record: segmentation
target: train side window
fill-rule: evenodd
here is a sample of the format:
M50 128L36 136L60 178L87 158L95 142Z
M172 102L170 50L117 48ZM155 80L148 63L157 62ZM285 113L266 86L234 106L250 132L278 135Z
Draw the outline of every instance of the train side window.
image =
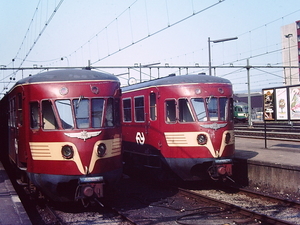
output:
M38 102L31 102L30 105L30 127L33 129L38 129L39 127L39 123L40 119L39 114L39 106Z
M210 96L209 98L206 98L206 103L209 115L209 120L212 121L218 121L218 99L214 97Z
M110 97L107 101L107 103L105 115L105 126L110 127L114 126L114 116L113 103L113 99L111 98Z
M56 100L55 103L56 106L58 111L61 122L63 129L73 129L74 127L73 118L72 113L71 104L70 100Z
M98 128L102 127L102 121L103 111L104 103L104 99L92 99L91 102L91 107L92 113L91 111L92 121L92 127L94 128Z
M220 109L220 120L225 121L228 119L228 111L229 113L228 106L228 98L224 97L222 97L219 99Z
M135 97L134 101L135 105L135 121L141 122L145 121L144 112L145 112L144 107L144 97Z
M131 122L132 121L131 114L131 99L123 99L123 121L127 122Z
M150 119L154 121L155 120L157 119L157 107L156 98L156 94L154 93L150 93Z
M75 111L75 116L77 128L88 128L89 126L89 100L82 97L78 98L80 99L75 99L73 102L74 109Z
M190 106L187 99L179 99L179 121L182 122L194 122L194 117L193 119L192 113L190 107Z
M17 98L17 104L18 102L17 111L18 123L21 127L23 124L23 115L22 111L23 107L22 100L23 102L22 95L21 93L18 93Z
M43 102L42 100L42 123L43 129L47 130L50 129L58 129L58 127L57 120L56 120L52 105L52 102L48 100L44 100Z
M165 105L166 103L166 122L168 123L172 123L176 122L176 104L175 100L166 100Z
M207 117L205 108L204 99L202 98L195 98L191 99L192 104L194 108L198 121L207 121Z

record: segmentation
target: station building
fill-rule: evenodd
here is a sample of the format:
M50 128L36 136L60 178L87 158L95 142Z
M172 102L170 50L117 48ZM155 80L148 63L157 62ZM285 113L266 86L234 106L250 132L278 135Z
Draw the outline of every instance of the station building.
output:
M287 85L291 85L300 84L300 71L299 67L300 63L300 20L290 24L281 27L282 48L283 50L282 52L283 66L287 66L284 69L284 83ZM298 66L298 68L290 68L290 66Z

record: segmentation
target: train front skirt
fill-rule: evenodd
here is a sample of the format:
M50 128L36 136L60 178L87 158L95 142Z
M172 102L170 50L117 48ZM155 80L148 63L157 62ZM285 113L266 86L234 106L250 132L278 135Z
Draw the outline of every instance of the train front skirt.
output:
M28 173L28 176L32 183L48 197L55 201L60 201L64 202L92 198L100 198L104 196L104 188L107 188L115 186L122 176L122 169L118 169L101 174L94 174L91 176L79 176L42 174ZM118 177L118 179L115 178Z
M166 162L173 172L174 172L182 179L187 181L211 179L215 180L219 180L225 177L232 175L232 159L228 158L207 159L203 158L165 158Z

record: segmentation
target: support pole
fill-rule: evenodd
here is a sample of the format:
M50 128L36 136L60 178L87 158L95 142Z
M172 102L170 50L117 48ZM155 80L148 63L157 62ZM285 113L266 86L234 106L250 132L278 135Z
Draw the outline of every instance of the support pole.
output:
M247 75L248 91L248 126L251 127L253 126L252 121L252 112L251 97L250 82L250 70L249 59L247 59L247 65L246 67L247 71Z
M209 75L211 76L212 75L211 70L211 51L210 46L211 48L210 44L211 40L210 42L210 37L208 37L208 45L209 59Z
M267 149L267 133L266 120L264 120L264 137L265 145L265 149Z

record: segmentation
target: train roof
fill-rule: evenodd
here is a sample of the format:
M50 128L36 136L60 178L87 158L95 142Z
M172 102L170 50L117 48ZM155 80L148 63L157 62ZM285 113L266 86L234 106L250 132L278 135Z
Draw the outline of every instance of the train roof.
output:
M229 80L219 77L200 74L189 74L187 75L182 75L178 76L174 75L171 75L157 79L144 82L136 84L130 86L122 87L122 91L124 92L138 89L142 89L147 87L156 86L163 86L179 84L184 84L207 83L219 83L230 84L231 86L231 82Z
M103 81L107 80L119 81L119 79L115 76L111 74L104 73L95 71L82 69L83 70L67 69L65 70L55 70L37 74L22 79L16 82L15 86L22 84L40 83L45 82L49 82L70 81L95 81L99 80Z

